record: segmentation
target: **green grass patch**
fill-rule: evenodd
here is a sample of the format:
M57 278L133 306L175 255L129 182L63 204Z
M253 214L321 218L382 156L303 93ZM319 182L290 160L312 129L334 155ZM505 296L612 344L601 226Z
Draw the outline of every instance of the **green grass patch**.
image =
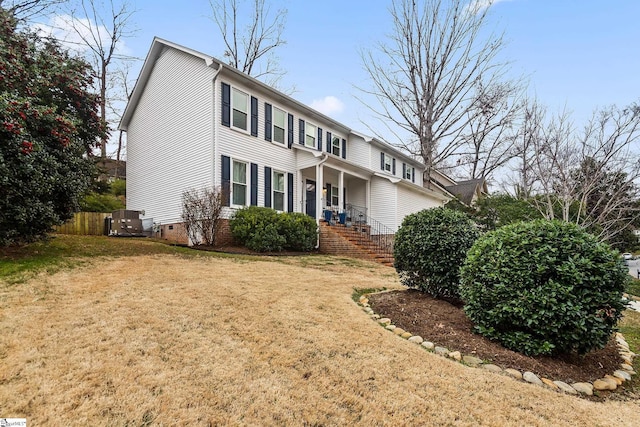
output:
M633 278L632 280L628 282L628 284L626 288L626 292L637 297L640 297L640 282L637 278Z
M141 255L170 254L189 257L206 256L225 256L222 254L193 250L184 247L174 246L144 238L119 238L100 236L53 235L49 240L37 242L26 245L0 248L0 279L10 284L21 283L39 273L44 272L51 274L66 268L71 268L85 263L90 259L98 257L121 257Z
M359 302L359 300L362 295L379 292L387 290L386 286L379 288L354 288L351 296L352 298L355 302Z

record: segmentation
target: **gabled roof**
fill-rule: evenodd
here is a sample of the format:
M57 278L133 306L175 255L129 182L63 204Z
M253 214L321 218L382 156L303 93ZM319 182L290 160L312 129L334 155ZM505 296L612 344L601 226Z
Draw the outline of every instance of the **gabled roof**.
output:
M488 187L485 178L481 178L459 182L454 185L446 186L445 189L458 198L462 202L467 205L471 205L477 195L478 196L488 193Z
M394 147L388 143L372 137L364 135L321 113L268 85L236 69L216 58L197 51L160 38L154 37L149 51L145 60L138 78L121 119L118 129L126 131L130 121L157 60L161 55L164 49L169 48L175 49L203 60L206 66L210 67L220 73L228 73L246 81L253 86L258 88L278 100L289 105L293 104L307 115L332 124L336 130L362 137L366 141L382 147L386 151L394 153L395 156L415 165L423 165L419 161Z

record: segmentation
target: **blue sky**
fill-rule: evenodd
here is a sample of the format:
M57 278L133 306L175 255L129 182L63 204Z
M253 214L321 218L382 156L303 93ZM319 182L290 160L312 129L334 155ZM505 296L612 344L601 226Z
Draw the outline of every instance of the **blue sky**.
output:
M529 92L552 111L572 110L577 125L587 119L594 108L615 104L622 106L640 99L640 1L636 0L500 0L492 6L489 25L502 32L508 43L502 58L511 61L511 75L528 77ZM353 86L365 84L367 76L363 71L359 54L359 49L372 47L375 42L384 40L391 26L388 10L389 0L275 0L271 7L288 9L287 25L284 34L287 44L277 52L281 67L287 71L282 86L297 88L293 97L306 104L317 106L324 113L353 128L364 132L368 129L362 122L375 126L375 121L367 110L356 98L359 92ZM133 18L139 30L134 37L125 41L130 54L144 59L154 35L222 59L223 43L213 22L208 0L131 0L138 11ZM327 97L333 97L333 103L326 103ZM137 75L140 63L132 75Z
M626 105L640 98L640 0L581 1L559 0L503 0L491 6L490 25L503 32L508 43L503 53L504 58L512 62L511 71L514 76L523 75L528 77L530 94L536 94L541 102L555 112L565 107L573 112L577 122L586 119L594 108L611 104ZM366 80L358 53L359 49L370 47L377 41L383 40L390 27L388 0L331 0L315 1L286 0L273 2L273 6L288 9L287 26L284 35L288 45L278 51L281 66L288 71L283 85L292 84L298 91L292 96L309 105L332 95L343 104L342 110L325 110L329 115L356 129L365 130L359 120L370 121L367 110L354 98L358 93L353 86ZM139 31L134 39L126 40L133 55L144 57L155 35L220 58L223 51L222 42L210 17L211 13L208 0L180 2L161 0L139 0L135 2L138 12L135 16Z

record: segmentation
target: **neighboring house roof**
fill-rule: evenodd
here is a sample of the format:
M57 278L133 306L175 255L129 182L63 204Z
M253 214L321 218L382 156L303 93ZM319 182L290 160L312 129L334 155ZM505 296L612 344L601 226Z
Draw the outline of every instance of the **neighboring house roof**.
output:
M459 199L463 204L470 205L483 195L488 194L488 189L486 181L484 178L470 180L457 182L455 185L450 185L445 187L447 191L448 191Z
M117 178L122 179L126 179L126 161L118 161L114 159L107 158L99 159L96 164L98 168L100 179L113 179Z

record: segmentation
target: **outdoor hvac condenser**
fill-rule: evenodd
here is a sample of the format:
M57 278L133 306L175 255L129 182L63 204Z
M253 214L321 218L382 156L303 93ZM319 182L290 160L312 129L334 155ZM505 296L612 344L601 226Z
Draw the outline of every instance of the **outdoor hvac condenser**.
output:
M144 236L143 229L142 219L140 219L141 213L140 211L128 210L117 210L112 213L110 235L123 237L128 236Z

